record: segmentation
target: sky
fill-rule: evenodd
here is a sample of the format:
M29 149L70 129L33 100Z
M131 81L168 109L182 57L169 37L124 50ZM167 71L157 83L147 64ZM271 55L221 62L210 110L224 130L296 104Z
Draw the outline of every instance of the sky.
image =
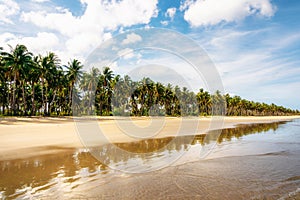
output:
M0 0L0 45L8 50L8 45L25 44L32 53L44 55L50 51L55 52L65 64L73 58L77 59L84 63L89 55L99 46L112 38L127 31L141 28L146 29L150 27L170 29L190 38L204 50L213 62L219 73L226 93L251 100L282 105L294 109L300 109L300 1L296 0L160 0L111 0L26 0ZM192 81L198 81L200 85L204 82L187 68L183 61L178 61L173 55L163 57L164 53L147 52L146 50L124 54L120 50L120 59L111 67L116 71L123 72L119 65L139 65L148 67L154 63L153 70L146 70L148 74L164 68L159 66L175 66L174 70L180 67ZM140 39L131 35L127 41ZM168 70L160 70L164 73L168 74ZM139 68L136 72L146 71ZM162 42L165 38L156 38Z

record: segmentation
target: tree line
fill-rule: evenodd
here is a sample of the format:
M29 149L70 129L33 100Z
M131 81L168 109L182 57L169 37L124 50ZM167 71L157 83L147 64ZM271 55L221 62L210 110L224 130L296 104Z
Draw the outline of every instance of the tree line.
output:
M14 48L10 46L10 51L6 51L0 48L0 115L7 116L66 116L76 114L84 115L93 114L104 116L114 115L131 116L194 116L205 115L252 116L281 115L291 115L300 114L299 110L294 110L273 104L269 104L251 101L227 94L222 94L218 91L212 94L202 88L196 93L184 87L175 86L154 81L146 77L141 80L137 81L132 80L128 75L123 76L117 75L108 67L104 67L102 71L97 68L92 68L88 71L83 71L83 64L79 61L75 59L70 60L67 65L62 65L60 59L55 53L51 52L44 56L40 55L35 55L29 51L25 45L16 45Z

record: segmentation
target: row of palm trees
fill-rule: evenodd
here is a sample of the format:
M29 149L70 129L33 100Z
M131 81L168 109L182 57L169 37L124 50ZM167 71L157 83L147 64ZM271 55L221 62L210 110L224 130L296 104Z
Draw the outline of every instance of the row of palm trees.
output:
M76 59L71 60L67 65L62 65L60 60L56 54L51 51L44 56L40 55L36 56L31 53L25 45L16 45L16 48L11 47L9 52L0 49L0 115L27 116L31 116L42 115L46 116L77 115L87 115L91 114L102 115L145 116L153 115L158 116L169 116L228 115L288 115L299 114L299 110L293 110L272 104L249 101L238 96L223 95L217 90L213 95L201 88L197 93L190 91L185 87L181 88L178 86L167 85L154 81L149 78L144 78L139 81L134 81L127 74L123 77L114 74L110 68L106 67L101 71L96 68L91 68L90 71L83 71L83 65Z
M72 96L76 78L82 74L81 69L83 67L79 61L75 59L70 61L67 66L62 66L60 60L56 54L50 52L45 56L40 55L36 56L29 52L26 46L22 45L18 45L13 49L10 45L10 52L6 52L1 49L0 56L0 109L2 115L26 116L29 115L61 115L71 115Z

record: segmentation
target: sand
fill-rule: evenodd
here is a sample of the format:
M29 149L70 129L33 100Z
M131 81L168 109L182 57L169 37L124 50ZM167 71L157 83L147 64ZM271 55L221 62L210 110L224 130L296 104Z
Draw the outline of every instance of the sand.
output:
M166 118L150 118L146 117L124 118L102 117L91 120L80 118L18 118L14 117L8 118L0 118L0 160L20 159L42 154L46 154L78 148L83 148L86 146L101 145L107 143L136 141L141 139L165 137L170 136L188 135L205 134L210 130L234 127L239 124L250 123L269 123L277 121L289 121L300 117L300 116L273 116L271 117L224 117L177 118L170 117ZM100 129L102 134L99 137Z

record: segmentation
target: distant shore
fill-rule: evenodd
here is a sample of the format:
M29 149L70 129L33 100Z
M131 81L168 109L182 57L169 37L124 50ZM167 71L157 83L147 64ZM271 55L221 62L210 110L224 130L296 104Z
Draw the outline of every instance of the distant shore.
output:
M64 151L71 150L75 148L85 148L81 142L80 137L84 136L89 137L89 132L95 131L89 123L79 118L65 117L61 118L49 117L33 117L29 118L7 117L2 117L0 120L0 160L5 160L30 157L37 155L54 153L58 151ZM92 138L88 138L96 145L100 145L108 142L112 143L117 142L129 142L141 139L165 137L169 136L188 135L204 134L211 130L227 128L231 128L239 124L264 123L268 123L280 121L289 121L300 117L300 116L280 116L258 117L250 117L218 117L180 118L172 117L162 118L136 117L128 118L100 117L90 122L97 125L98 123L102 132L106 137L106 141L102 141Z

